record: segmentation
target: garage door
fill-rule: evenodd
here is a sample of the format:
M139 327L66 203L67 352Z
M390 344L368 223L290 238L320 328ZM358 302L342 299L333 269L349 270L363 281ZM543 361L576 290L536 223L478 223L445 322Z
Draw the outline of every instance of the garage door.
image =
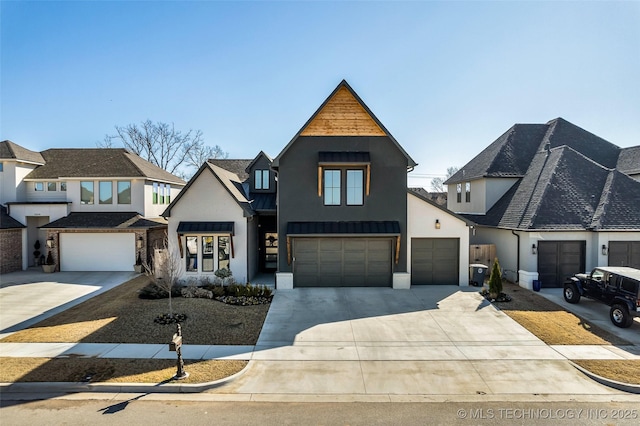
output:
M294 238L293 242L294 254L294 287L354 287L358 286L379 287L390 287L392 280L392 238Z
M562 287L565 281L572 276L577 273L585 272L585 255L586 241L540 241L538 244L538 268L539 280L541 280L541 286L547 288Z
M627 266L640 269L640 241L609 241L609 251L608 266Z
M459 239L423 238L413 238L411 241L411 285L459 285Z
M60 267L61 271L133 271L133 266L135 262L135 233L60 233L60 254L61 262Z

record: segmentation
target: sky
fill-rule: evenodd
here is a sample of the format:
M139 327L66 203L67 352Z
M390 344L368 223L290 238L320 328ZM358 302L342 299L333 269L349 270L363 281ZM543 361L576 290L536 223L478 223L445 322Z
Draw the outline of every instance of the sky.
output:
M429 188L432 177L443 176L449 166L461 167L516 123L545 123L559 116L621 147L640 145L640 1L609 2L601 1L356 1L228 1L0 1L0 140L9 139L33 151L69 147L93 147L118 127L147 120L172 123L181 131L202 130L206 145L218 145L233 158L253 158L262 150L275 158L341 81L345 79L418 165L409 176L409 185Z

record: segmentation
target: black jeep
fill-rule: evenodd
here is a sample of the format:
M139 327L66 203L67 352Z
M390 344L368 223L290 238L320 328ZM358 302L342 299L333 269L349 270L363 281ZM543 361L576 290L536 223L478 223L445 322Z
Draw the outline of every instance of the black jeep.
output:
M632 325L634 316L640 316L640 297L639 293L640 283L640 270L628 267L597 267L589 274L577 274L564 284L564 298L567 302L575 304L579 302L581 296L587 297L601 301L610 306L610 318L613 324L619 327L626 328Z

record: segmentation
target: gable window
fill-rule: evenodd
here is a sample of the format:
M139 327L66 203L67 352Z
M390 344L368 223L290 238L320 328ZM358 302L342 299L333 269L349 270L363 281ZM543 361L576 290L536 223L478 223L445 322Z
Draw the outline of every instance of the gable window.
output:
M460 203L461 203L462 198L462 184L458 183L456 186L457 194L457 202Z
M269 170L255 170L254 175L254 185L256 189L268 190L270 185L270 174Z
M113 186L111 181L100 181L99 184L99 204L113 204Z
M47 182L47 191L57 191L57 186L56 182Z
M60 191L67 191L67 182L63 182L65 181L61 182L60 183Z
M83 181L80 183L81 193L81 204L94 204L94 181Z
M341 205L341 170L324 170L324 205Z
M117 185L118 197L118 204L131 204L131 181L118 181Z
M471 200L471 186L470 182L466 182L465 185L465 200L466 202L470 202Z
M158 183L156 182L153 183L153 188L152 203L154 204L158 204Z
M42 182L35 182L35 191L44 191L44 183Z
M198 268L197 262L198 256L198 243L197 238L199 237L193 236L186 236L186 272L197 272Z
M347 179L346 186L347 191L346 196L346 205L363 205L363 177L364 175L363 170L347 170L346 175Z

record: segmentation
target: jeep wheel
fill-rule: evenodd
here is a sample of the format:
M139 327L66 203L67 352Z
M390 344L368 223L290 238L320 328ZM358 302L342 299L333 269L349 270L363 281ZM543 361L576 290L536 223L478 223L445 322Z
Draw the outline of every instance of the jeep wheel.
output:
M610 312L610 318L613 324L619 327L623 328L627 328L631 326L633 322L633 317L629 313L627 309L624 305L616 304L611 307Z
M564 298L567 302L572 304L576 304L579 302L580 298L581 297L576 285L572 283L567 283L569 284L565 284L564 289L564 293L563 291Z

